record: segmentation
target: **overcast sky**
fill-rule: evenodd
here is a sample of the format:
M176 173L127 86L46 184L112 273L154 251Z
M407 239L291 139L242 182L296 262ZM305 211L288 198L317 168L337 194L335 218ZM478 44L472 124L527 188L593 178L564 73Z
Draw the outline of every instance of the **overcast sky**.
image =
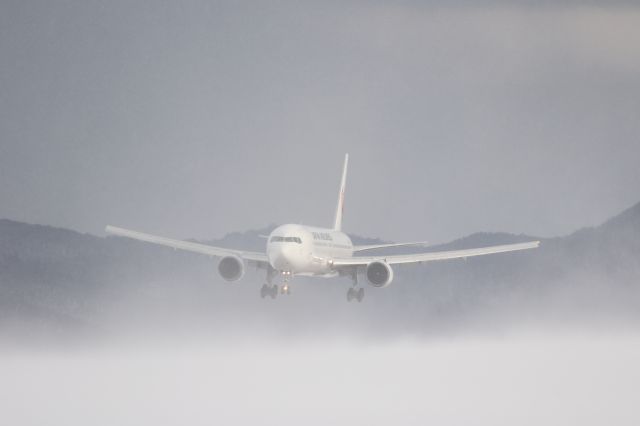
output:
M624 2L564 2L449 2L282 2L4 1L0 10L0 217L66 227L101 235L107 223L171 236L207 238L274 223L298 222L323 226L332 224L344 152L351 154L344 223L347 232L393 239L444 241L478 231L504 231L552 237L596 224L640 200L640 7Z

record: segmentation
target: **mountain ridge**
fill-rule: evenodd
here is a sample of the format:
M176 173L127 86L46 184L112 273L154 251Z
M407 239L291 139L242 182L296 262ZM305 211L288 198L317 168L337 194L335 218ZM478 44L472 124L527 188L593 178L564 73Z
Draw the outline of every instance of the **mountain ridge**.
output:
M56 328L77 329L77 324L102 324L120 321L174 322L179 318L197 317L205 325L212 316L221 322L271 322L287 329L294 327L290 318L298 318L299 324L324 330L331 325L345 322L363 329L424 331L444 321L455 322L470 316L487 315L512 309L515 302L520 309L540 313L554 306L588 315L594 311L617 315L621 312L638 312L640 305L640 207L638 203L599 225L582 229L564 236L543 239L539 249L518 253L510 253L396 268L396 278L390 287L382 289L367 288L367 298L358 311L342 301L348 284L345 280L312 280L297 278L293 281L295 295L286 300L270 302L259 299L257 290L264 279L261 273L249 269L244 280L234 284L223 283L216 275L215 262L208 257L115 237L103 237L45 225L36 225L0 218L0 325L15 319L53 323ZM525 241L539 238L499 232L477 232L427 250L446 250ZM251 250L264 250L265 240L259 235L268 233L272 227L231 233L206 243ZM382 243L379 239L353 236L354 244ZM413 251L402 248L381 253L394 253ZM380 316L388 318L389 324L380 324ZM334 312L335 316L327 317L327 312Z

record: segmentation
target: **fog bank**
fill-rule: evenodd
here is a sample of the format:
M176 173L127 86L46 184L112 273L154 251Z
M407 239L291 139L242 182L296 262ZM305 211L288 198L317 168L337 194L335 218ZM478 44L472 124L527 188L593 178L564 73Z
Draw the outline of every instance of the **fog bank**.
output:
M0 397L6 424L124 425L143 424L165 425L258 424L298 425L355 424L478 424L511 425L570 424L593 425L600 424L637 425L640 370L640 333L551 333L527 330L503 336L367 344L328 339L298 341L235 339L145 344L132 341L80 348L39 351L5 350L0 357Z

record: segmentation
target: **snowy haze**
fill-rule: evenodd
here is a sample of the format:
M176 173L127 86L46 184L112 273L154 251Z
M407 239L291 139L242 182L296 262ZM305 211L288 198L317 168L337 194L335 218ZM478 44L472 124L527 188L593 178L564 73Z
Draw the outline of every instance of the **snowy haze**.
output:
M638 200L640 135L640 9L632 2L304 2L178 2L10 1L0 4L0 191L0 217L56 225L99 234L108 223L179 237L219 237L229 231L261 227L271 223L331 224L343 154L352 153L346 200L345 229L349 232L395 240L445 241L476 231L504 231L554 237L601 221Z

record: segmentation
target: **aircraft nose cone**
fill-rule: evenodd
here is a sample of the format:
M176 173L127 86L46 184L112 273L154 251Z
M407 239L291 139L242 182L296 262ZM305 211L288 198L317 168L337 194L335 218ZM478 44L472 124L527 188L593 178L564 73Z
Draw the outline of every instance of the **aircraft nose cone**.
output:
M299 259L296 251L296 247L280 247L279 249L274 251L270 253L269 258L270 258L271 266L278 270L287 270L289 271L298 267Z
M273 257L273 266L281 270L285 269L288 263L287 257L282 253L279 253Z
M285 250L274 250L269 256L272 267L278 270L288 270L290 265L289 259Z

